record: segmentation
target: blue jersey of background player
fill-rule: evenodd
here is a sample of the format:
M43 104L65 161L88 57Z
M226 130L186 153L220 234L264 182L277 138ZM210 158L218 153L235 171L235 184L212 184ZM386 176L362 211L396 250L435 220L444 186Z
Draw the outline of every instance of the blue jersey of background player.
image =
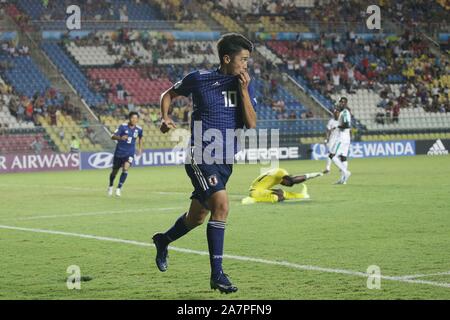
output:
M251 128L256 128L256 114L254 108L255 100L249 87L250 79L247 70L247 63L253 48L252 43L242 35L233 33L224 35L217 43L217 47L221 64L219 69L212 71L197 71L190 74L161 95L161 108L162 120L160 130L164 133L177 126L167 114L172 100L180 95L188 96L192 93L194 106L192 121L202 121L202 134L209 129L224 134L227 129L235 129L244 127ZM153 240L157 249L156 264L160 271L167 271L167 250L168 244L183 236L194 228L202 224L211 211L211 216L207 226L207 237L210 256L211 273L210 284L212 289L218 289L222 292L230 293L237 290L228 277L222 270L222 262L225 226L228 213L228 198L225 187L232 170L232 164L219 161L210 164L196 162L195 156L184 166L194 188L191 198L191 202L189 210L179 218L167 232L154 234ZM208 142L196 143L195 136L196 132L192 132L194 136L191 145L195 149L200 148L202 152L207 148ZM234 142L221 141L225 148L234 147ZM214 154L215 160L223 160L226 154Z
M128 175L128 170L132 164L136 153L136 141L139 141L138 155L142 155L143 135L143 129L137 125L139 118L138 112L130 112L129 117L129 121L119 126L111 137L112 140L116 140L117 142L113 160L113 167L110 176L110 181L108 191L108 195L112 196L113 190L113 186L115 178L120 168L122 168L122 173L116 191L116 196L121 196L121 189Z

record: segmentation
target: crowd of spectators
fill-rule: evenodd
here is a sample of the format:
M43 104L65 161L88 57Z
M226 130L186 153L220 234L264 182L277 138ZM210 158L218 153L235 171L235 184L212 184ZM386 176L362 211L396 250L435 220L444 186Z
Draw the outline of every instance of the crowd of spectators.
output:
M4 100L7 104L12 115L16 117L19 122L31 122L38 126L39 126L38 116L48 117L51 125L56 126L57 124L57 116L58 112L72 117L76 121L78 122L82 120L82 115L80 109L72 104L68 96L61 97L54 88L50 88L43 94L36 93L32 98L23 95L9 94L4 95Z
M99 1L91 0L79 0L75 3L80 7L82 14L82 19L90 21L107 21L118 20L122 22L127 22L130 20L129 15L129 9L127 3L121 2L118 3L110 0ZM179 23L195 20L199 15L191 8L192 0L183 0L178 5L176 1L135 0L130 0L130 3L151 5L154 8L159 7L162 15L161 20L167 20L181 22ZM73 4L73 1L67 0L40 0L45 9L39 19L42 21L61 21L65 19L65 8Z
M397 122L402 108L423 108L426 112L443 113L450 112L449 92L449 88L440 86L437 81L432 82L429 86L422 82L408 81L407 83L401 86L399 94L395 94L388 85L383 87L379 91L380 97L381 99L377 106L379 110L376 115L376 122L381 124L393 122ZM431 92L429 89L431 86Z
M56 89L51 87L46 89L46 91L41 93L37 92L31 97L21 95L14 91L13 87L0 80L0 91L3 97L3 101L8 107L12 115L16 117L19 122L32 122L36 125L39 125L38 119L38 115L49 116L52 125L56 125L57 118L56 114L58 111L70 116L76 121L81 121L81 110L70 102L69 96L62 96ZM12 41L8 42L2 42L0 45L2 55L5 55L10 57L29 56L29 49L26 45L18 46ZM9 69L14 67L14 62L4 59L0 59L0 74L4 74Z
M366 30L367 8L370 4L376 4L380 6L384 16L394 20L411 30L419 27L432 34L438 31L449 31L449 16L450 4L445 0L383 0L376 3L369 3L363 0L315 0L312 7L297 6L296 0L252 0L245 3L238 0L221 0L214 2L214 9L238 21L247 21L248 18L262 16L283 16L286 20L301 21L309 27L312 31L321 32L345 31L349 29L361 31ZM197 0L204 3L208 0Z
M209 42L185 43L178 42L164 36L157 37L144 34L136 31L126 29L122 29L112 32L93 32L83 38L78 38L74 40L75 45L80 46L106 46L109 54L117 57L114 67L142 65L152 64L157 65L159 59L176 58L184 58L188 55L204 55L205 59L204 64L208 63L206 56L208 55L215 54L213 43ZM70 44L72 40L69 39L68 34L61 40L65 44Z
M121 30L115 33L102 33L92 34L87 38L75 40L78 46L107 46L110 55L122 54L118 60L122 61L113 67L133 67L140 73L142 78L159 79L166 77L173 83L184 77L194 69L211 69L217 66L206 60L202 63L189 65L158 65L158 58L183 58L187 54L197 54L214 55L213 44L208 42L193 42L188 45L165 38L145 37L132 31ZM138 111L158 107L152 104L142 105L135 105L133 98L125 89L120 79L117 84L113 85L106 80L101 79L91 79L89 85L92 90L105 96L108 103L92 107L98 114L104 116L110 115L121 118L130 111ZM266 85L262 86L261 104L269 106L277 113L277 119L292 119L297 116L286 110L285 106L286 102L272 97L277 95L283 83L279 83L279 73L275 72L278 68L266 59L262 59L257 55L253 55L249 61L251 75L264 81ZM175 108L189 108L192 104L189 98L180 98L175 101ZM146 56L141 56L133 49L138 41L146 53L151 55L152 59L146 59ZM304 118L313 116L309 111L298 117ZM109 97L117 97L120 102L116 105ZM175 118L182 119L185 115L180 115Z
M388 13L389 16L408 29L419 29L431 34L441 31L449 32L450 5L447 0L440 1L432 0L410 0L406 1L402 0L387 0L384 8Z
M1 42L1 53L5 55L13 57L24 56L29 56L29 48L25 45L19 46L14 43L14 41L5 41Z
M195 1L191 0L183 0L178 2L176 1L161 1L147 0L147 3L157 5L159 5L160 10L164 19L171 21L175 21L179 23L188 22L192 21L198 18L198 14L195 7L193 6Z
M90 0L80 0L75 3L80 7L82 14L82 20L114 20L116 16L120 16L120 21L126 21L128 20L126 4L117 6L113 6L111 0L100 1ZM65 9L74 4L73 1L67 0L41 0L42 5L45 9L40 17L40 21L61 21L66 19L66 11Z
M339 93L344 90L351 94L358 89L365 89L374 90L381 93L385 91L389 82L408 82L408 88L419 95L415 96L408 95L408 101L415 106L420 106L429 111L447 110L449 82L450 65L447 59L434 55L429 49L429 44L414 34L407 32L399 37L385 38L379 38L368 41L358 38L351 32L342 38L338 35L322 35L318 41L300 41L287 43L288 49L283 55L283 60L287 62L287 69L297 76L301 76L309 81L310 85L330 100L332 94Z
M155 80L163 78L167 78L173 83L184 77L194 69L210 69L214 67L206 58L203 63L192 65L158 65L158 58L182 58L189 54L198 54L209 55L214 54L213 45L208 42L201 42L184 45L167 38L144 37L136 32L123 29L116 32L110 33L99 32L90 34L87 38L74 40L77 46L106 46L109 54L118 56L114 67L127 67L134 68L140 73L141 77ZM108 103L92 106L96 113L102 116L110 115L116 118L122 118L131 111L137 111L148 117L149 121L154 123L159 122L159 115L158 106L153 104L136 105L133 98L126 90L120 78L116 85L111 84L105 79L89 79L89 86L94 92L102 94L106 99ZM181 97L175 101L173 107L175 120L181 123L188 122L185 111L191 109L192 103L190 98ZM120 102L116 104L109 97L116 96ZM63 44L67 44L71 41L67 38L63 40Z
M244 3L238 0L222 0L214 2L213 9L219 11L235 20L245 22L261 16L267 16L272 17L277 16L281 16L287 21L300 21L308 26L312 30L316 31L320 29L324 31L331 31L338 30L342 27L349 28L355 28L364 26L366 14L367 3L359 0L316 0L313 7L309 7L297 6L296 0L254 0ZM205 4L206 0L199 0Z
M290 16L294 15L298 8L296 7L295 0L257 0L247 1L247 3L242 3L242 1L230 0L222 0L218 1L215 1L213 9L225 13L233 18L236 18L240 19L248 15L279 15ZM204 3L207 1L199 1Z

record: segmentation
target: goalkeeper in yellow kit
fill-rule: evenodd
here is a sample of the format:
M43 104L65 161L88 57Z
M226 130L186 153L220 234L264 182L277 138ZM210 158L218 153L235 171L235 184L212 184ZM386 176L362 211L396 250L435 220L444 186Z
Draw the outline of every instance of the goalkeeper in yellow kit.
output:
M296 184L300 184L310 179L324 175L320 172L306 174L298 176L292 176L285 170L281 168L276 168L270 170L256 178L252 183L249 190L249 196L242 200L242 204L250 204L258 202L265 202L274 203L288 200L309 199L309 195L307 191L307 187L304 183L301 193L290 192L280 189L275 189L275 185L281 185L291 187Z

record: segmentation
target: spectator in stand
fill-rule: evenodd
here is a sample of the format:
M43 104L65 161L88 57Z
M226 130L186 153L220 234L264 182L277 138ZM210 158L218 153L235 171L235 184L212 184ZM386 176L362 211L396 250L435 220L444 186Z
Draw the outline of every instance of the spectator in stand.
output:
M57 126L57 111L55 106L51 106L48 108L48 112L50 119L50 125L53 126Z
M117 98L121 100L124 100L124 92L125 92L123 84L121 83L121 79L119 79L119 81L116 86Z
M36 154L40 154L42 150L43 146L40 140L39 136L36 136L34 140L31 144L30 146L34 151Z
M18 104L17 113L12 112L12 114L16 116L19 122L21 122L25 120L25 109L23 104L22 101Z
M79 153L80 151L80 143L76 136L72 136L71 138L70 151L72 153Z
M276 95L278 91L278 85L277 80L273 77L271 77L270 82L270 94L272 95Z
M81 126L81 128L85 129L89 128L89 122L87 118L85 117L83 117L83 121L82 119L80 126Z
M375 122L379 124L385 124L385 113L384 109L379 111L378 111L375 118Z
M135 103L134 105L132 97L131 95L127 95L127 102L128 100L127 107L129 112L134 112L136 110Z
M276 111L277 113L284 114L285 112L285 103L284 101L280 99L281 100L273 101L271 105L273 111Z
M29 48L25 45L23 45L19 50L19 54L22 55L26 56L26 54L27 56L29 52Z
M339 72L336 70L334 70L332 74L333 83L334 89L335 91L340 92L341 89L340 76Z
M387 94L387 93L383 95L382 99L377 105L378 108L386 109L388 106L390 100L388 99Z
M33 120L33 116L34 110L33 105L31 100L26 97L24 97L25 113L25 121L30 122L34 121Z
M295 111L291 111L290 115L289 115L288 119L292 120L296 120L297 119L297 115L296 115Z

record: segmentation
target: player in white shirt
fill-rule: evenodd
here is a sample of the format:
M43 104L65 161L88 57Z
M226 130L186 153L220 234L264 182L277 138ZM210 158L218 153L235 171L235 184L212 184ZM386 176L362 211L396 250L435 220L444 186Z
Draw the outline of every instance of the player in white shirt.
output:
M326 127L327 129L325 143L327 147L328 153L326 169L322 173L327 174L329 173L331 169L331 165L332 161L330 157L330 153L333 147L337 141L339 137L339 131L338 127L339 123L338 124L339 111L336 107L333 111L333 118L330 119Z
M337 184L346 184L351 174L348 170L348 163L347 159L348 157L351 140L351 113L347 105L348 101L346 97L341 97L338 107L339 111L338 124L339 135L336 141L332 147L330 151L330 158L336 166L340 169L341 173L341 177Z

